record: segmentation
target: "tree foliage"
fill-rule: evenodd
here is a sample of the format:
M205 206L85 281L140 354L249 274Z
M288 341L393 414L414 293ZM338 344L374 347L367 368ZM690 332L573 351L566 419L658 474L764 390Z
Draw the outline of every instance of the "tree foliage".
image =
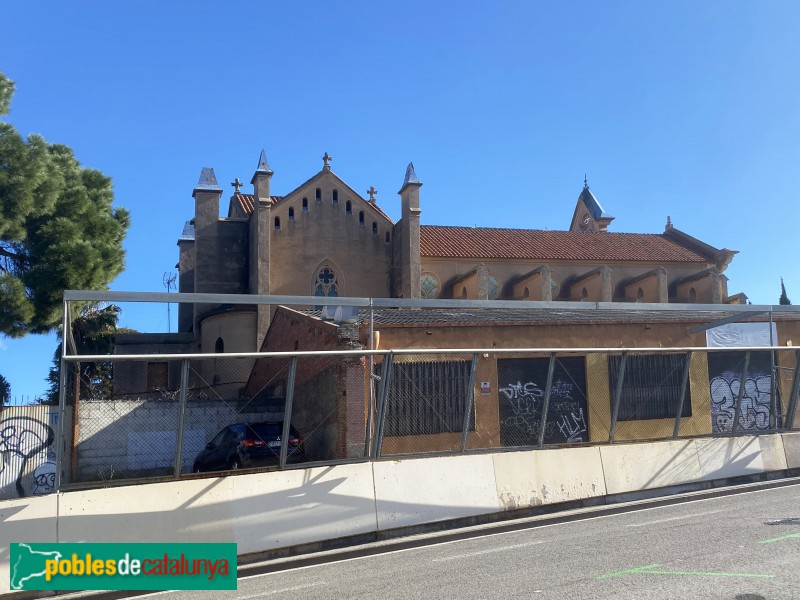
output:
M74 351L79 354L90 355L112 354L114 337L118 333L137 333L135 330L117 327L120 308L114 305L102 307L93 305L86 308L79 317L72 321L72 336L75 346ZM112 361L69 363L77 366L80 384L80 397L86 399L107 399L112 397L113 390L112 371ZM47 404L58 404L59 396L60 360L62 352L63 339L56 349L47 379L49 388L40 402Z
M10 401L11 393L11 389L10 384L6 378L0 373L0 409L2 409L4 405Z
M779 305L791 305L791 302L787 295L783 279L781 277L781 294L779 300Z
M64 289L104 289L124 268L123 240L129 224L129 213L124 208L112 208L113 196L111 179L97 170L82 168L69 147L59 144L49 144L39 135L30 135L26 140L8 123L0 122L0 332L15 338L31 333L43 333L54 329L61 320L62 298ZM7 114L13 90L13 83L0 73L0 114Z

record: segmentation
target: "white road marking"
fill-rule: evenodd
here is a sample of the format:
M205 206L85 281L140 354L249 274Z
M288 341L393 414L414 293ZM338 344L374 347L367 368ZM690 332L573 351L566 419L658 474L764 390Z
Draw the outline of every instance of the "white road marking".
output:
M647 526L678 520L686 519L694 517L710 515L718 513L723 512L722 510L717 510L713 511L699 513L695 513L686 515L651 521L644 523L632 524L628 524L627 527L642 527Z
M321 581L319 582L313 583L275 590L241 597L237 597L237 600L245 600L267 596L297 591L325 584Z
M443 558L433 559L433 562L440 562L472 557L477 556L514 549L536 545L544 543L544 541L537 541L526 543L513 545L470 553L452 556Z

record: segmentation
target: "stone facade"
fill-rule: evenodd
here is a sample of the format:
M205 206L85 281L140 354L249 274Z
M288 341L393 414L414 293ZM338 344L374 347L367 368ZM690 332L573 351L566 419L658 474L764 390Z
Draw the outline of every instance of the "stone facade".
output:
M366 200L333 172L326 152L322 170L283 196L272 194L273 173L262 150L252 181L253 194L242 193L237 179L225 219L219 217L221 189L211 168L204 168L194 192L195 212L179 240L180 291L199 292L367 297L553 300L576 300L614 302L642 302L723 303L730 300L724 270L736 252L713 247L676 229L669 220L663 234L630 234L609 232L614 217L605 212L585 180L567 231L551 231L454 227L421 225L421 183L410 163L400 190L401 218L396 224L377 205L372 188ZM193 333L198 351L214 352L203 329L212 326L208 321L213 315L215 330L223 331L224 347L255 351L261 349L275 307L263 306L249 309L255 316L254 332L243 332L240 315L220 316L220 306L180 306L179 331Z
M675 228L669 220L662 234L619 233L608 231L614 218L605 211L584 180L568 230L557 231L421 225L421 186L413 164L409 164L399 191L401 219L395 223L377 204L373 187L364 198L333 172L326 152L321 170L284 195L275 195L272 171L263 150L251 180L252 194L243 193L239 179L228 202L226 217L220 217L222 190L212 168L204 168L193 192L194 214L178 237L180 292L237 294L427 299L440 298L535 301L722 303L740 301L743 295L729 295L724 270L736 252L711 246ZM269 346L266 341L277 306L249 305L183 304L179 306L179 333L120 338L117 353L197 352L215 354L264 350L317 350L341 348L340 332L332 335L323 328L305 332L283 325L274 331ZM280 399L284 391L270 384L256 385L260 376L252 360L219 358L193 364L189 374L191 392L198 397L234 399L258 396L266 401ZM178 389L180 362L162 363L121 363L114 378L116 398L157 398ZM294 340L282 340L278 331L293 331ZM361 423L364 415L349 415Z

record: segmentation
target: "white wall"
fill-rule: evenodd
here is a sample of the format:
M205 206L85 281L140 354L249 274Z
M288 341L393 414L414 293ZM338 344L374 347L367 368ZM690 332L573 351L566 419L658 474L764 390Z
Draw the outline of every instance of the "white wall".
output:
M9 568L8 542L236 542L240 555L407 526L580 499L756 473L800 467L800 434L787 434L752 437L700 439L474 455L419 458L209 478L61 493L47 496L0 501L0 594L7 592Z

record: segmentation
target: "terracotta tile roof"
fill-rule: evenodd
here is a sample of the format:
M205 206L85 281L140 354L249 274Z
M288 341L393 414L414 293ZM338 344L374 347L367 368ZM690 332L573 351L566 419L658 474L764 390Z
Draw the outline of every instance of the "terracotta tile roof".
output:
M420 240L421 256L429 258L508 259L539 260L624 261L661 262L669 261L690 262L709 262L713 258L681 245L660 234L606 233L463 227L449 226L421 226Z
M254 207L254 195L250 194L242 194L238 192L234 194L234 199L238 204L244 214L249 215L253 213Z
M239 205L243 213L247 216L251 215L254 210L254 202L255 196L251 194L234 193L233 198ZM272 205L279 203L284 198L281 196L271 196Z

